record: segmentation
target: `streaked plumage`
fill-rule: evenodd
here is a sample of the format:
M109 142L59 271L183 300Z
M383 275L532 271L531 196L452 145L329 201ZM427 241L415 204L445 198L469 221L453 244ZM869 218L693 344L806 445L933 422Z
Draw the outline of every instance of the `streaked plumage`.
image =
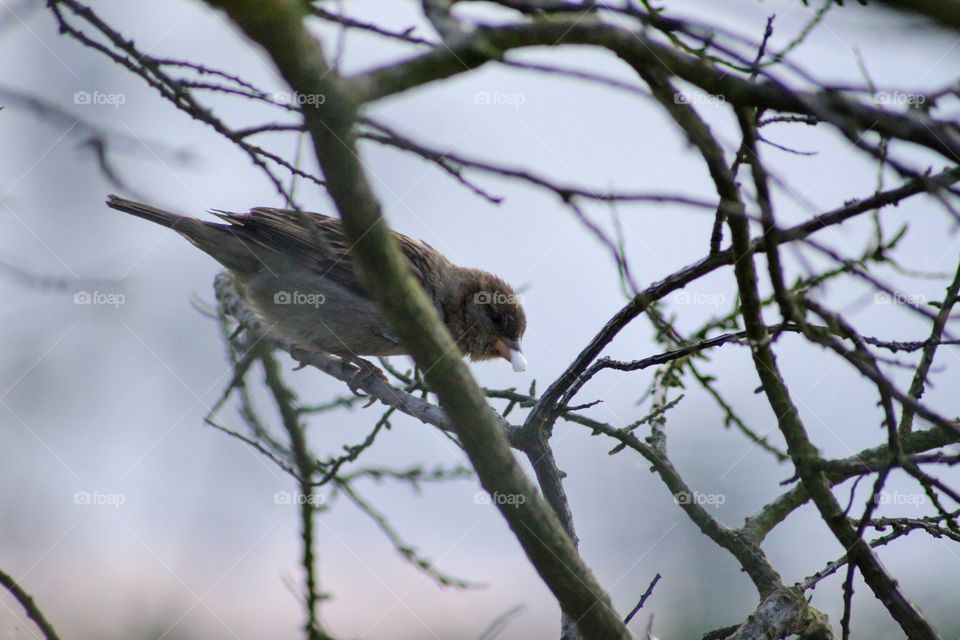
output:
M339 220L320 214L270 208L254 208L248 213L212 212L224 222L206 222L112 195L106 201L110 207L171 228L229 269L235 276L247 301L279 332L294 343L351 359L361 356L387 356L407 353L389 329L389 325L357 279ZM516 294L508 284L492 274L476 269L459 267L427 244L394 232L395 237L419 281L464 354L476 361L499 357L511 361L516 371L524 370L526 363L520 351L520 342L525 330L525 315Z

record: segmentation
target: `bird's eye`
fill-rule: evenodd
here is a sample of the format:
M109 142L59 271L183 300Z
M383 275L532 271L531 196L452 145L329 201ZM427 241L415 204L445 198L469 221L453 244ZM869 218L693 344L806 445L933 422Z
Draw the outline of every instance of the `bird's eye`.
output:
M492 310L491 313L491 317L493 324L497 327L501 327L504 325L505 319L504 315L500 311Z

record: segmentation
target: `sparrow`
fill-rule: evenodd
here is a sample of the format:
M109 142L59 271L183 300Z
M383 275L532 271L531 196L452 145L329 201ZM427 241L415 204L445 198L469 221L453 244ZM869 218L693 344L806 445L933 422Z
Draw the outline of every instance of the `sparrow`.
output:
M339 219L320 214L265 207L254 208L245 214L211 210L222 222L209 222L171 212L110 194L106 203L110 207L172 229L231 271L246 302L267 321L269 327L293 344L329 353L362 367L369 364L358 357L404 355L409 353L393 334L390 325L357 279ZM482 270L457 266L427 243L393 232L393 236L408 260L413 273L439 313L462 353L475 362L497 358L509 361L516 372L525 371L527 363L520 346L527 322L518 295L503 279Z

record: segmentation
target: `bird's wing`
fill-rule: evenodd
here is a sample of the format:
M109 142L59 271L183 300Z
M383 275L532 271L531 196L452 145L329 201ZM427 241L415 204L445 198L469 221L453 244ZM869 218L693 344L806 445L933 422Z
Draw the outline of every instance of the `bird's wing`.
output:
M280 253L287 258L295 261L340 285L362 295L368 295L357 280L349 253L349 246L343 234L340 220L320 214L273 208L258 207L245 214L241 214L219 211L212 212L236 228L243 230L244 239L249 239L261 246ZM428 245L398 233L393 234L413 268L413 272L422 285L432 293L428 274L445 259Z

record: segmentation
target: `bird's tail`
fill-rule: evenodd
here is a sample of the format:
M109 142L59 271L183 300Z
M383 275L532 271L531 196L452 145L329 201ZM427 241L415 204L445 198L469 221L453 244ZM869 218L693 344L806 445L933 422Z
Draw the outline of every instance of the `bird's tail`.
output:
M107 197L106 204L113 209L127 213L167 227L179 233L199 248L229 269L242 273L255 272L261 267L261 263L238 235L226 225L208 222L163 210L153 206L127 199L112 194Z
M179 224L190 226L186 221L200 222L194 219L167 211L145 204L110 194L107 198L106 204L111 208L145 219L163 226L185 232L185 229L176 229Z

